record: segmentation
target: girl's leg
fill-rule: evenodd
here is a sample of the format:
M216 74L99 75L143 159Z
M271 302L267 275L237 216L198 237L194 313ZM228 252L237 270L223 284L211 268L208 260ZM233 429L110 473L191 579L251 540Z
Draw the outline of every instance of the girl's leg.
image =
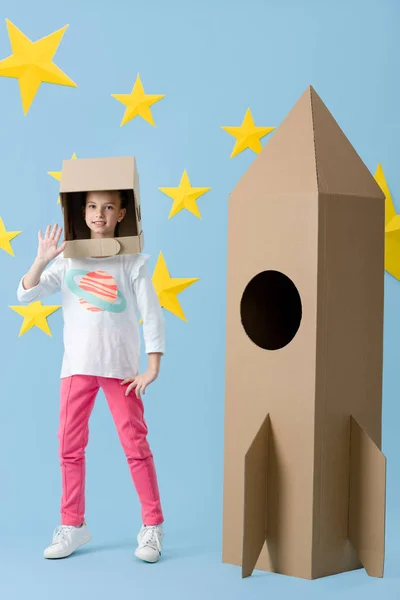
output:
M144 419L144 411L143 402L136 397L134 390L127 398L125 395L126 387L121 385L119 379L99 378L100 384L103 389L118 432L119 438L127 459L133 481L141 504L143 525L157 525L164 522L155 467L152 453L147 440L148 429Z
M59 454L61 463L62 479L61 524L78 526L83 523L85 510L85 451L88 441L89 432L88 423L99 387L97 377L78 375L61 379L61 393L60 422L58 434L59 444Z

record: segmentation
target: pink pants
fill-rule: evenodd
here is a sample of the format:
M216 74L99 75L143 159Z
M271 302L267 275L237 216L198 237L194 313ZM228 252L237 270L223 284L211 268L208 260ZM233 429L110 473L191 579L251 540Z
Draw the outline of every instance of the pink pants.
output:
M129 396L125 396L126 386L121 386L120 380L116 379L82 375L75 375L61 380L61 393L60 424L58 433L62 478L61 521L63 525L80 525L85 519L85 451L89 436L89 420L99 388L103 389L116 426L119 438L127 459L133 481L141 503L143 524L148 525L162 524L163 520L159 491L153 457L147 439L147 428L144 418L144 409L142 401L137 398L134 389Z

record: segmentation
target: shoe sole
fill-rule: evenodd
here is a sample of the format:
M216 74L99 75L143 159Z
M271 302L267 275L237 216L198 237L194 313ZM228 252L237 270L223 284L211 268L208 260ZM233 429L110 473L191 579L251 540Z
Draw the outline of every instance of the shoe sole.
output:
M90 535L82 540L74 549L68 552L60 553L56 555L48 556L47 557L45 552L44 554L44 558L52 560L53 559L58 559L65 558L69 556L79 548L92 540L92 536Z
M135 556L142 561L148 563L153 564L158 562L160 558L160 554L156 559L152 560L148 559L141 556L138 552L139 551L135 551Z

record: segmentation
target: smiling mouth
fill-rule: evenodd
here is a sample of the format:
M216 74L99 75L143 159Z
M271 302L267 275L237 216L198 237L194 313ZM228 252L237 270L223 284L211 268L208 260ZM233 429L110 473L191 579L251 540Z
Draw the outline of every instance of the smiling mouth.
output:
M106 223L102 221L97 221L93 222L96 226L105 226Z

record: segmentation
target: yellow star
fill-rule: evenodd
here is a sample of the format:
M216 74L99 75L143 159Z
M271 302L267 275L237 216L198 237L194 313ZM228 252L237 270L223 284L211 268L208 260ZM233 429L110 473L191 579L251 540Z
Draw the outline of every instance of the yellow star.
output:
M152 114L149 107L166 96L164 95L155 95L145 94L143 86L139 74L138 74L134 85L130 94L110 94L117 100L127 107L120 125L121 127L134 118L139 116L152 125L155 126Z
M393 202L383 169L381 164L378 164L374 177L385 196L385 270L400 281L400 215L396 214L395 208Z
M13 231L15 232L6 231L2 218L0 218L0 248L4 250L13 257L14 253L10 242L22 232L20 231Z
M255 124L249 107L246 112L245 116L241 125L236 127L224 126L222 128L235 138L237 138L230 158L234 157L244 150L248 148L252 150L256 153L258 153L262 151L261 139L273 131L276 127L257 127Z
M160 253L154 271L152 278L153 284L157 293L161 306L183 320L187 321L180 304L177 295L194 283L200 279L198 278L171 278L164 258L161 252Z
M34 42L27 37L14 25L6 18L7 26L11 47L13 54L0 61L0 76L18 78L24 114L26 115L41 84L48 83L74 87L78 87L52 60L58 48L67 26Z
M159 190L174 200L168 219L172 217L185 208L200 219L201 217L196 201L200 197L212 188L197 188L191 187L190 180L185 169L180 181L179 187L175 188L159 188Z
M62 170L57 172L48 172L48 174L59 182L61 181ZM76 154L74 153L73 152L71 159L76 160L77 158ZM58 196L58 203L60 203L60 196Z
M50 336L52 335L47 322L47 317L62 307L60 306L43 306L40 300L32 303L27 306L11 306L9 307L24 318L19 335L21 336L35 326L36 326Z

